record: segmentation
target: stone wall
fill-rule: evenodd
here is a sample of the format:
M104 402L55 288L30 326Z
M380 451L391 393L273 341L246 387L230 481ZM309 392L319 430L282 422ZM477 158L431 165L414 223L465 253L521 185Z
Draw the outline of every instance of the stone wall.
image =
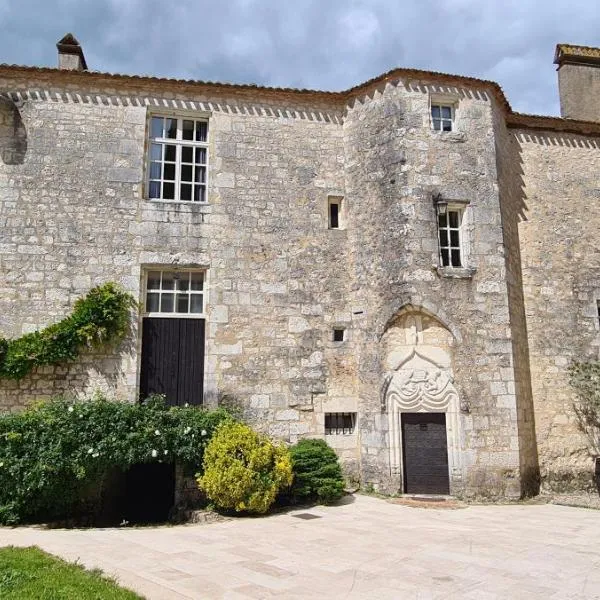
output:
M384 375L381 337L403 306L410 305L437 317L454 334L453 369L457 389L471 411L460 414L462 471L450 484L454 494L519 495L519 443L504 253L498 191L491 102L484 92L454 88L444 89L427 82L394 82L358 99L349 107L343 127L347 161L345 190L349 199L353 277L354 336L358 363L358 390L363 478L386 490L398 490L399 483L396 478L386 479L384 465L389 465L389 439L386 414L382 413L380 392ZM448 200L468 201L469 269L456 273L439 269L436 215L431 198L435 193ZM456 102L457 132L441 133L432 131L429 122L429 101L440 94Z
M599 322L596 302L600 297L600 239L597 232L600 215L598 175L600 171L600 145L597 138L550 132L519 131L515 131L515 140L519 147L524 186L523 210L519 225L524 295L531 365L531 374L538 448L543 485L547 488L567 489L590 486L594 467L586 439L578 428L573 407L574 397L567 378L567 367L572 360L598 359L600 343Z
M501 111L495 110L494 115L496 154L506 269L506 277L509 299L509 313L513 353L512 364L514 371L517 406L521 479L521 486L523 495L536 495L539 490L539 469L532 390L526 315L523 294L523 287L519 232L519 223L525 218L524 179L519 146L512 132L507 129Z
M455 411L460 459L452 473L452 492L461 495L518 496L535 478L537 470L529 369L530 354L538 439L547 473L561 466L562 431L579 460L582 451L575 439L563 369L569 357L597 353L594 280L598 267L593 230L585 210L597 191L592 176L580 176L576 164L597 162L597 147L589 139L551 138L544 142L525 132L514 138L506 129L500 108L486 90L439 86L435 81L389 81L349 102L282 93L166 83L159 88L141 80L118 84L65 73L61 89L43 72L30 81L25 74L0 82L0 90L20 91L24 101L0 105L0 144L3 151L0 167L0 334L14 337L65 317L76 298L107 279L117 281L142 301L144 270L151 266L207 268L206 404L236 403L259 429L293 442L302 436L324 436L325 412L357 412L359 425L352 435L326 437L343 459L350 474L385 491L397 492L401 483L391 467L389 419L382 396L393 329L407 309L425 320L451 358L449 366L461 409ZM209 114L208 204L200 205L151 202L144 197L144 160L149 114ZM39 370L20 382L0 382L0 408L18 408L33 400L64 392L83 394L99 388L131 402L138 396L140 318L122 347L105 355L86 355L78 363ZM434 197L465 204L465 245L467 262L462 269L440 269ZM455 104L456 132L432 132L429 120L431 100ZM328 229L328 196L343 197L342 229ZM332 341L333 326L347 328L344 342ZM558 196L572 199L557 209Z
M291 440L309 432L318 433L323 421L315 397L348 395L348 351L329 343L333 323L349 323L346 232L327 230L327 194L343 195L343 149L340 111L330 106L273 103L267 98L244 99L235 97L155 96L156 89L119 90L119 95L109 95L111 90L74 87L40 90L40 80L0 81L0 88L31 93L17 111L27 133L27 150L21 162L0 162L1 267L0 330L4 336L16 336L64 318L77 298L94 285L113 279L141 299L143 268L152 265L200 266L208 269L207 313L206 402L240 399L249 417L270 433ZM165 106L164 115L193 106L210 112L209 204L202 206L149 202L142 196L147 104ZM41 369L19 382L1 382L0 407L13 408L65 391L81 394L99 387L131 401L136 398L139 363L139 322L119 353L89 357L70 365Z

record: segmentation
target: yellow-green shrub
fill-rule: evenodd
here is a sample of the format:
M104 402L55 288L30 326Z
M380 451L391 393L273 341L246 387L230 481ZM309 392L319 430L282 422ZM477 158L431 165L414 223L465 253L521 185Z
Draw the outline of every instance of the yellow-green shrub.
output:
M199 486L219 509L262 514L266 512L274 501L279 490L290 485L293 477L290 455L286 447L282 445L276 445L267 437L256 432L243 423L232 422L220 424L205 450L203 465L205 473L197 479Z

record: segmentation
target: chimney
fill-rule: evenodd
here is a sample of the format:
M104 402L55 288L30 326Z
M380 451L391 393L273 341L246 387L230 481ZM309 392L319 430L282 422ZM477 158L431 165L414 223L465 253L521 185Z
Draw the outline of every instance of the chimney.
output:
M83 52L83 51L77 39L71 33L67 33L57 44L58 54L58 65L59 69L70 70L83 71L87 70L87 66Z
M579 120L600 122L600 52L600 48L596 48L563 44L558 44L556 48L554 63L558 65L558 76L561 117Z

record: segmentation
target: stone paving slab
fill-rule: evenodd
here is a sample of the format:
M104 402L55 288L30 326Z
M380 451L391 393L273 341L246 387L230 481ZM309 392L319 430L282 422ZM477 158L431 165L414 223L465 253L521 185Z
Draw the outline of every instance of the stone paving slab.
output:
M71 530L46 530L38 528L0 528L0 545L35 545L69 560L77 560L88 567L98 567L151 600L208 599L308 599L312 598L393 600L400 599L490 600L507 599L600 600L600 511L552 505L471 506L460 510L409 507L358 494L353 501L338 507L317 507L261 518L249 518L209 524L146 528ZM307 512L320 518L304 520L293 515Z

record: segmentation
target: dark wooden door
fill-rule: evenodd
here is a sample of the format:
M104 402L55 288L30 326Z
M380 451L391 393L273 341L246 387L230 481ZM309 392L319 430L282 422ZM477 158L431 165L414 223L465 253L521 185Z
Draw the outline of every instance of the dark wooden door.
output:
M143 319L140 391L142 399L151 394L165 394L168 405L202 404L203 398L205 323L204 319L170 318L152 318Z
M402 423L403 459L404 473L404 493L449 494L449 479L446 422L446 415L442 413L404 413L401 415Z

